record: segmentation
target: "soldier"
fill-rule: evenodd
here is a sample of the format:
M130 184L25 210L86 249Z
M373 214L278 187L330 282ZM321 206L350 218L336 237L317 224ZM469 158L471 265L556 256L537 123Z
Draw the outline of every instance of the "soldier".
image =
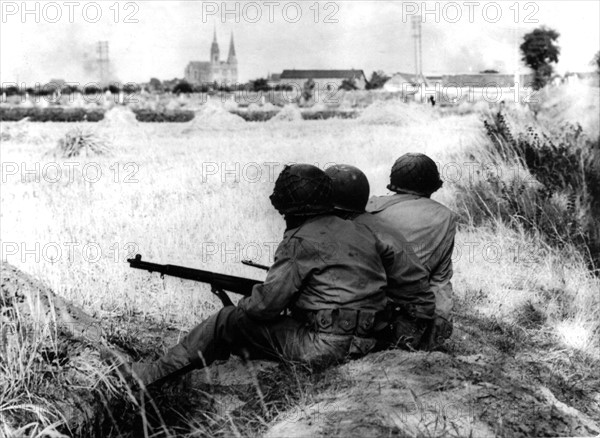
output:
M386 291L390 302L388 317L391 323L389 329L381 333L384 337L382 346L395 346L412 349L420 348L423 336L431 325L435 307L435 297L429 284L429 274L402 234L380 218L365 212L365 208L368 202L370 189L367 177L361 170L353 166L341 164L332 166L326 169L326 174L333 180L333 200L336 213L341 217L367 226L386 246L390 247L393 255L386 261L397 260L389 269L395 270L388 278L389 283Z
M274 263L268 272L265 283L255 286L251 296L241 300L237 306L226 307L197 326L177 345L172 348L161 358L151 364L133 363L131 370L143 384L148 385L190 370L210 365L213 361L226 359L232 354L239 355L243 354L252 359L264 358L296 361L322 366L342 361L348 357L365 355L375 347L375 333L385 327L384 312L386 304L385 290L387 283L386 273L380 255L381 249L376 238L357 223L341 219L332 214L332 184L330 178L322 171L312 165L299 164L285 167L276 181L274 191L270 198L273 205L286 219L286 232L274 255ZM281 315L286 308L291 310L291 316Z
M388 189L396 193L390 196L375 197L370 200L367 206L368 211L386 221L402 233L428 271L431 285L436 298L436 315L434 328L429 335L429 348L433 348L451 336L452 329L451 316L453 296L451 280L453 274L451 257L453 252L456 229L456 215L451 210L429 197L443 185L435 162L426 155L418 153L407 153L399 158L392 167Z

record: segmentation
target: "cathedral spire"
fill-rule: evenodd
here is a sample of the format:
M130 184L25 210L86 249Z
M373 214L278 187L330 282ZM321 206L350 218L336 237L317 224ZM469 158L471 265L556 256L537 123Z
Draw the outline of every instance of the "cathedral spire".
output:
M232 31L231 35L229 51L228 58L228 63L237 63L236 53L235 49L233 32Z
M220 59L220 53L219 46L217 40L216 30L216 26L215 24L214 31L214 35L213 42L211 46L211 52L210 59L212 63L218 63Z

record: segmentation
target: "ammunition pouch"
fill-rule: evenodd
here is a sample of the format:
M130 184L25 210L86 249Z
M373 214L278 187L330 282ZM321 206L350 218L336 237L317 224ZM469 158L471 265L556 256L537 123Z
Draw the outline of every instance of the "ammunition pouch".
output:
M389 323L389 325L383 336L384 344L391 348L398 348L412 350L419 349L433 321L427 319L417 318L414 306L409 304L401 304L390 302L386 308L386 312Z
M343 308L326 309L315 311L296 309L292 310L292 317L305 323L311 327L314 331L321 333L354 336L365 338L373 337L375 333L383 329L387 325L385 312L362 310Z

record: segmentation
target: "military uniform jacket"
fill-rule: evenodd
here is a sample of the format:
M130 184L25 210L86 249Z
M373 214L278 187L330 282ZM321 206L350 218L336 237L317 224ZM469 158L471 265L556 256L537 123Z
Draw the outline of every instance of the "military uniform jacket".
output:
M400 231L392 227L390 223L370 213L365 213L357 216L354 221L367 226L383 243L384 248L392 248L391 254L388 250L383 255L384 266L388 272L392 271L392 275L388 275L388 285L386 289L387 295L393 302L401 304L409 304L414 306L416 316L423 318L430 318L434 313L436 299L429 281L429 272Z
M315 311L340 308L361 310L378 311L384 310L387 302L386 293L387 275L381 255L387 252L389 257L393 249L382 242L364 225L330 215L324 215L309 219L297 228L287 230L275 253L274 263L268 272L265 283L255 286L251 296L243 299L238 304L251 318L265 320L276 318L284 309L289 308L307 311Z
M456 229L456 215L451 210L439 203L428 198L410 194L394 194L396 195L371 198L367 206L367 210L386 221L394 228L400 231L429 272L429 280L436 297L436 313L448 317L452 309L452 290L451 279L453 274L452 259Z

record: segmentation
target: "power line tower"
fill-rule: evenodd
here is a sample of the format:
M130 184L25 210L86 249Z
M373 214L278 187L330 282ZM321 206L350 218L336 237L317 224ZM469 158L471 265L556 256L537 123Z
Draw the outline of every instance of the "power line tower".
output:
M108 41L99 41L96 46L98 70L100 83L104 85L108 82L109 76L109 45Z
M422 18L420 15L411 17L414 43L415 65L415 80L420 83L424 81L422 66Z

